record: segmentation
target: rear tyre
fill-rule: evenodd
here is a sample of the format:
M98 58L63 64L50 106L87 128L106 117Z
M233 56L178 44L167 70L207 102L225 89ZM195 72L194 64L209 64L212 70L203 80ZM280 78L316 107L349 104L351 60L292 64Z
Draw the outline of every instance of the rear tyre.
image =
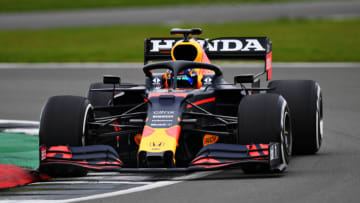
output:
M294 148L293 150L294 154L314 154L320 150L323 137L323 109L321 88L320 88L319 84L311 80L277 80L269 83L268 88L275 88L271 92L282 95L288 103L292 118L291 123L292 123L294 140Z
M238 124L237 143L245 145L254 144L268 144L271 142L277 142L281 144L282 160L283 164L279 170L281 171L285 170L287 165L289 162L292 151L292 138L290 116L286 100L281 96L277 94L255 94L243 98L239 105L238 114ZM244 173L269 172L269 166L256 165L250 165L243 167Z
M47 146L65 145L70 146L84 146L86 141L87 127L87 121L89 117L91 109L91 105L86 98L77 96L56 96L50 98L46 103L43 109L41 116L39 134L39 144ZM48 170L45 172L52 176L80 176L87 174L83 171L73 170L69 171L63 170Z
M96 89L109 88L113 88L113 85L111 84L106 84L102 83L98 82L100 83L92 83L89 88L88 97L89 100L92 106L108 106L112 98L112 92L90 91L90 89Z

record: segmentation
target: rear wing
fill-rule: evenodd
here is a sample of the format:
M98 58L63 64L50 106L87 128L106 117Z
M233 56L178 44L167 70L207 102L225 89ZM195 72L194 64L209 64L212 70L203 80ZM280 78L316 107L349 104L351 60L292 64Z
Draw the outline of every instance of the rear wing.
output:
M267 80L270 80L272 76L272 43L268 37L225 37L208 40L210 39L205 39L197 38L196 40L201 44L210 60L264 60L264 72L260 74L267 73ZM171 48L179 41L184 39L182 38L150 38L145 40L144 59L144 63L147 64L153 60L171 60Z

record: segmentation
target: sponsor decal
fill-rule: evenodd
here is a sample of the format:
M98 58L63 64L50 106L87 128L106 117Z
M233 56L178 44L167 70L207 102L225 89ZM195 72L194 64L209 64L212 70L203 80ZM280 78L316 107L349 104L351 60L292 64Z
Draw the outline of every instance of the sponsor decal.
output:
M152 50L151 48L150 52L159 52L161 50L170 50L172 48L176 41L174 40L151 40L152 46Z
M259 40L260 39L252 38L247 39L245 38L225 38L223 39L206 40L200 39L197 40L203 48L208 50L208 52L236 52L240 51L245 52L253 51L258 52L266 51L266 50ZM163 50L170 50L174 46L176 42L180 40L168 39L151 39L150 42L151 43L151 47L150 52L160 52Z
M209 145L210 144L214 144L219 140L219 136L207 134L203 137L203 146Z
M156 89L160 89L161 87L161 79L157 77L154 77L152 81L153 88L154 86Z
M150 125L152 127L169 127L173 125L173 122L175 118L175 111L153 111L152 113Z
M176 112L174 111L153 111L153 114L158 115L160 114L165 115L163 114L168 115L172 115Z
M206 85L211 85L212 83L212 78L210 77L205 77L203 80L203 84Z
M151 147L161 147L165 145L165 143L160 141L161 142L156 142L154 141L149 143Z
M278 150L279 152L278 145L274 144L275 145L271 145L270 148L270 160L279 159L279 155Z
M41 148L40 152L41 150L41 161L46 159L47 147L44 145L42 145Z
M141 141L142 135L140 134L136 134L134 137L134 139L135 143L139 146Z

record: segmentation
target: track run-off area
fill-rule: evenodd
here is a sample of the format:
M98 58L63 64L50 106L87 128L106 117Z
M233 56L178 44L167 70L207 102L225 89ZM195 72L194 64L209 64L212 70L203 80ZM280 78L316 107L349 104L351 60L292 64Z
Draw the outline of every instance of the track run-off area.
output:
M157 173L146 174L126 173L90 173L87 177L75 178L58 178L43 182L34 183L27 186L0 191L0 202L36 202L53 200L57 202L71 202L75 201L100 202L317 202L359 202L360 198L358 191L360 187L360 133L359 129L360 111L360 85L359 81L360 73L360 64L284 64L274 63L273 74L273 80L280 79L309 79L316 80L320 85L323 91L324 113L324 139L322 147L318 154L309 156L294 156L288 169L284 174L268 175L246 175L236 169L206 172L169 174ZM101 81L104 74L120 75L123 82L128 82L140 84L144 82L144 76L140 64L87 64L87 68L80 64L65 65L41 64L30 66L23 64L2 64L0 68L0 119L27 120L38 121L42 106L50 96L59 95L79 95L86 96L90 83ZM250 73L263 71L256 64L220 64L223 68L225 79L229 82L233 81L233 76L242 73ZM262 82L262 86L266 86L266 82Z

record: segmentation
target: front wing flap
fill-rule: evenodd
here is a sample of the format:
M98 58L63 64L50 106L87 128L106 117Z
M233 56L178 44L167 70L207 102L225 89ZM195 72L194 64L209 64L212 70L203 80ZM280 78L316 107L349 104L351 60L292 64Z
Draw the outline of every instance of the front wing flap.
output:
M279 143L261 144L244 145L232 144L219 144L221 143L204 146L199 152L196 157L191 163L191 167L196 168L210 169L215 168L217 169L221 167L232 166L240 166L252 164L263 164L269 166L269 171L281 171L285 169L286 165L282 160L281 146Z
M91 170L100 171L110 170L114 170L118 168L123 166L123 162L119 158L118 154L111 146L103 145L90 145L88 146L51 146L49 147L45 146L41 146L41 153L40 170L42 169L51 170L51 167L57 165L57 166L61 165L65 166L66 165L80 167Z
M245 145L231 144L222 144L220 143L208 145L202 148L191 162L187 168L126 168L116 151L111 146L101 145L77 146L49 146L51 147L41 146L41 152L40 171L44 172L48 172L57 168L77 169L95 171L135 172L178 172L212 170L229 167L239 167L251 164L262 164L268 166L270 171L276 172L284 170L286 167L282 160L281 145L278 143Z

